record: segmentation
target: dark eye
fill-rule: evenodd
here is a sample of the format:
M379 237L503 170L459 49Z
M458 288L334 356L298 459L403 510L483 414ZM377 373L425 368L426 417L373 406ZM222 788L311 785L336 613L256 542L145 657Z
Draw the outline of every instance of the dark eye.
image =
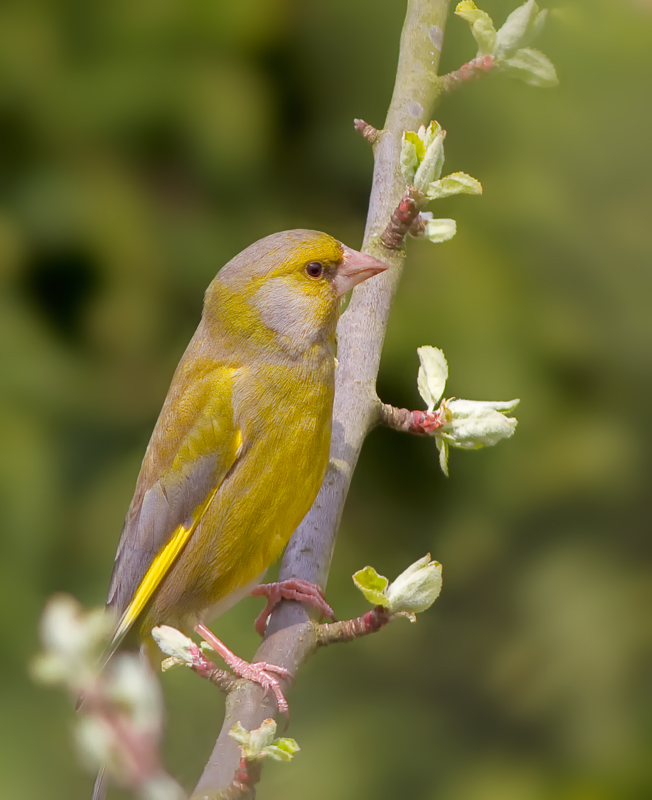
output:
M324 268L322 263L317 261L313 261L308 263L305 268L307 275L311 277L316 279L321 277Z

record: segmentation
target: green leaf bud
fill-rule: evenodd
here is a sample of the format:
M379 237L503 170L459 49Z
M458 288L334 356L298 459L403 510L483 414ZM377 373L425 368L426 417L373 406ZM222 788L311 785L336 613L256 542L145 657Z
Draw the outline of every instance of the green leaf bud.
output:
M403 178L408 185L412 185L418 164L423 157L424 149L423 144L416 133L412 131L405 131L403 135L400 159L401 169Z
M426 224L424 234L425 238L434 243L442 243L448 241L454 237L457 229L455 220L446 218L428 220Z
M198 647L194 641L175 628L165 625L157 626L152 629L152 636L161 651L172 658L165 660L184 665L192 665L193 661L193 652L197 653Z
M482 185L478 180L467 174L462 172L456 172L432 182L427 188L426 194L429 199L439 199L458 194L471 194L478 195L483 193Z
M432 137L428 137L430 141L421 160L414 176L413 185L420 191L425 192L429 184L440 177L445 158L443 145L446 134L437 124L436 134ZM428 134L424 128L423 133L424 140Z
M294 739L285 737L274 739L277 728L276 723L272 718L265 719L260 727L251 731L247 731L240 722L236 723L229 732L229 736L235 740L240 746L242 757L248 761L261 760L268 757L278 761L289 761L300 748Z
M389 610L391 614L400 613L415 614L423 612L433 604L441 592L442 582L442 571L441 566L438 562L430 560L430 553L413 564L397 577L395 581L389 586L386 593L389 604Z

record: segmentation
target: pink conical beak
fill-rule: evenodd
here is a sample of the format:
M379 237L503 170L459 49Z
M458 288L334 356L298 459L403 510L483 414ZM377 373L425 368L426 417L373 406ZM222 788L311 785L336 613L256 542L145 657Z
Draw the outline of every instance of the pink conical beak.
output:
M333 279L332 284L338 296L342 296L356 285L373 276L388 269L388 265L369 255L354 250L342 244L344 255Z

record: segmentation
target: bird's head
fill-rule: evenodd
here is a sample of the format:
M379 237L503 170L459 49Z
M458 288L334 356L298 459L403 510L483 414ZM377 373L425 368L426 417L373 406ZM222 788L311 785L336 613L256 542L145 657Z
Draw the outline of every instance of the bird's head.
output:
M235 322L251 332L259 324L279 337L284 346L297 350L333 335L341 298L358 283L387 269L386 265L371 256L352 250L326 234L307 230L292 230L271 235L251 245L224 266L207 291L204 314L228 313Z

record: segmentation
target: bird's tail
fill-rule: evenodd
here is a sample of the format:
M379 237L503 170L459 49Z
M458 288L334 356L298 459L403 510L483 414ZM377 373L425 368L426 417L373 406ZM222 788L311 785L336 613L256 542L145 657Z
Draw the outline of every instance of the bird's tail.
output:
M108 784L108 779L104 765L98 772L93 789L92 800L105 800Z

